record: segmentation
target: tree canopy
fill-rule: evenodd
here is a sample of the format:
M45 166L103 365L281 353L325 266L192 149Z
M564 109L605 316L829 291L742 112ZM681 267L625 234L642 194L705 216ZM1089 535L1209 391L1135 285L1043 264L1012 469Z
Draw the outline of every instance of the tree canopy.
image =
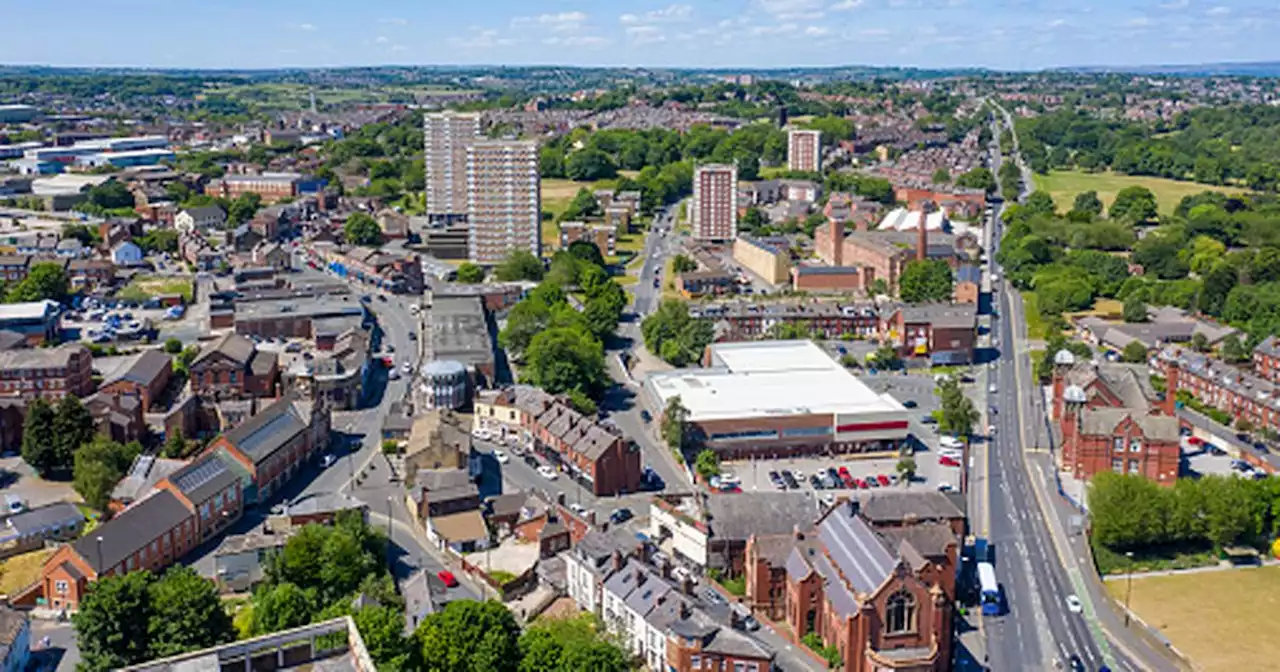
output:
M355 212L348 217L343 227L344 239L350 244L364 246L379 246L382 242L382 229L373 217L363 212Z
M953 275L950 266L943 260L911 261L906 265L899 280L901 299L909 303L937 302L949 301L953 292Z
M710 323L691 317L686 303L675 300L663 300L657 310L645 318L641 326L646 348L673 366L683 367L699 361L706 346L712 342L713 329Z

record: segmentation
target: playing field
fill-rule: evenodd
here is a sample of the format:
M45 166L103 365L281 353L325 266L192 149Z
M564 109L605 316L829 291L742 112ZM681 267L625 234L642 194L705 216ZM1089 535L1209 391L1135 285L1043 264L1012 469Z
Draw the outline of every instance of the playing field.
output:
M1113 173L1088 173L1077 171L1052 171L1047 175L1034 175L1035 189L1050 192L1059 211L1066 211L1070 209L1077 194L1094 190L1107 208L1120 190L1130 186L1145 186L1156 195L1159 212L1163 214L1171 214L1183 197L1209 190L1232 194L1243 193L1244 189L1223 187L1151 177L1122 175Z
M1220 571L1211 571L1136 579L1132 583L1131 607L1147 623L1160 631L1200 669L1207 672L1274 669L1280 657L1280 621L1271 618L1280 608L1280 566ZM1123 579L1106 582L1110 593L1123 603L1127 585Z

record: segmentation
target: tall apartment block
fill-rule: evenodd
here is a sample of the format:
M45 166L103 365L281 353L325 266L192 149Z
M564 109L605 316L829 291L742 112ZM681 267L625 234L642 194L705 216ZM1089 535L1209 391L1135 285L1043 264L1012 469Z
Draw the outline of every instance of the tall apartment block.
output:
M481 138L480 115L446 111L435 113L429 113L424 116L425 174L425 191L427 215L432 224L451 224L465 220L468 208L467 187L467 147Z
M693 179L693 198L690 208L690 223L695 239L706 241L727 241L736 238L737 212L737 170L735 166L722 164L707 164L696 167Z
M501 140L483 140L470 143L466 151L466 187L470 261L488 265L502 262L510 252L519 249L527 250L536 256L541 254L541 204L538 144L533 141Z
M790 129L788 133L788 169L792 171L817 172L821 171L821 132L816 130Z

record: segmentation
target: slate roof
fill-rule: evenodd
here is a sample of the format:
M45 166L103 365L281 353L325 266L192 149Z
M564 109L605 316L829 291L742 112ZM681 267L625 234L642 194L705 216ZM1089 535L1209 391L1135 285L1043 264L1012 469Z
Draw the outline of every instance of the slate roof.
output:
M958 508L952 500L942 493L931 491L859 491L854 494L858 503L861 515L874 523L914 521L943 521L964 517L964 513Z
M171 491L161 490L140 501L95 529L92 534L81 537L73 543L74 550L98 573L118 565L151 541L193 515ZM101 562L99 558L99 537L101 540Z
M1163 441L1179 441L1179 423L1176 417L1159 415L1152 415L1126 408L1085 408L1081 414L1081 433L1085 435L1112 435L1116 427L1127 418L1132 419L1140 428L1145 438Z
M254 355L256 348L252 340L246 337L233 333L228 333L202 349L192 363L194 365L203 361L215 353L219 353L243 365L247 364Z
M872 593L889 577L896 564L894 556L888 551L872 529L851 507L846 505L834 507L818 524L818 536L836 568L854 590L863 593Z
M1100 383L1119 399L1124 407L1136 409L1147 409L1160 402L1160 395L1150 383L1150 376L1146 365L1104 362L1100 362L1096 365L1090 362L1081 362L1064 375L1066 383L1086 388L1096 381Z
M730 497L709 497L706 503L706 516L712 539L745 540L752 535L760 536L792 533L796 527L810 529L820 513L816 498L807 491L789 492L759 492Z
M158 377L164 369L172 368L172 358L161 350L146 350L135 358L131 364L122 371L118 371L112 379L104 381L103 385L123 380L144 385L148 385Z
M40 534L50 531L54 528L77 524L84 521L84 515L75 505L65 502L59 502L50 505L28 510L10 517L6 521L6 526L21 536L28 536Z
M217 493L230 487L240 478L240 474L232 466L230 458L223 455L217 450L199 457L186 466L169 476L168 480L192 502L197 505L209 499Z
M310 422L310 412L304 412L304 408L309 406L308 402L298 401L286 396L274 402L258 413L239 425L224 433L224 437L237 449L256 463L267 457L294 437L307 430Z

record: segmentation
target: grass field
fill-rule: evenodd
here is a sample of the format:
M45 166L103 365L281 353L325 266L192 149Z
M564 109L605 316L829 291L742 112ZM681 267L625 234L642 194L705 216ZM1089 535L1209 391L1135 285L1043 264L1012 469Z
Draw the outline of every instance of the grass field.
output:
M45 561L53 554L55 549L44 549L25 553L0 561L0 594L10 595L38 580Z
M1097 317L1107 319L1115 319L1117 320L1122 318L1124 303L1118 300L1101 298L1096 300L1095 304L1091 309L1071 314L1078 317Z
M1031 340L1036 340L1045 338L1045 325L1042 317L1039 312L1037 298L1033 291L1025 291L1021 293L1023 300L1023 311L1027 326L1027 338Z
M1150 177L1122 175L1111 173L1088 173L1077 171L1052 171L1047 175L1034 175L1035 189L1049 192L1060 212L1070 209L1077 194L1087 191L1094 190L1107 208L1120 190L1130 186L1145 186L1156 195L1159 212L1163 214L1171 214L1183 197L1209 190L1232 194L1242 193L1247 190Z
M1280 656L1280 621L1269 618L1280 608L1280 566L1220 571L1214 571L1136 579L1132 581L1130 604L1134 611L1150 625L1158 629L1200 669L1207 672L1269 669ZM1124 601L1128 582L1123 580L1107 581L1108 590L1120 601Z
M183 296L185 301L189 303L192 299L192 282L191 278L177 277L137 276L129 284L118 292L117 296L122 299L136 301L144 301L157 296L179 294Z

